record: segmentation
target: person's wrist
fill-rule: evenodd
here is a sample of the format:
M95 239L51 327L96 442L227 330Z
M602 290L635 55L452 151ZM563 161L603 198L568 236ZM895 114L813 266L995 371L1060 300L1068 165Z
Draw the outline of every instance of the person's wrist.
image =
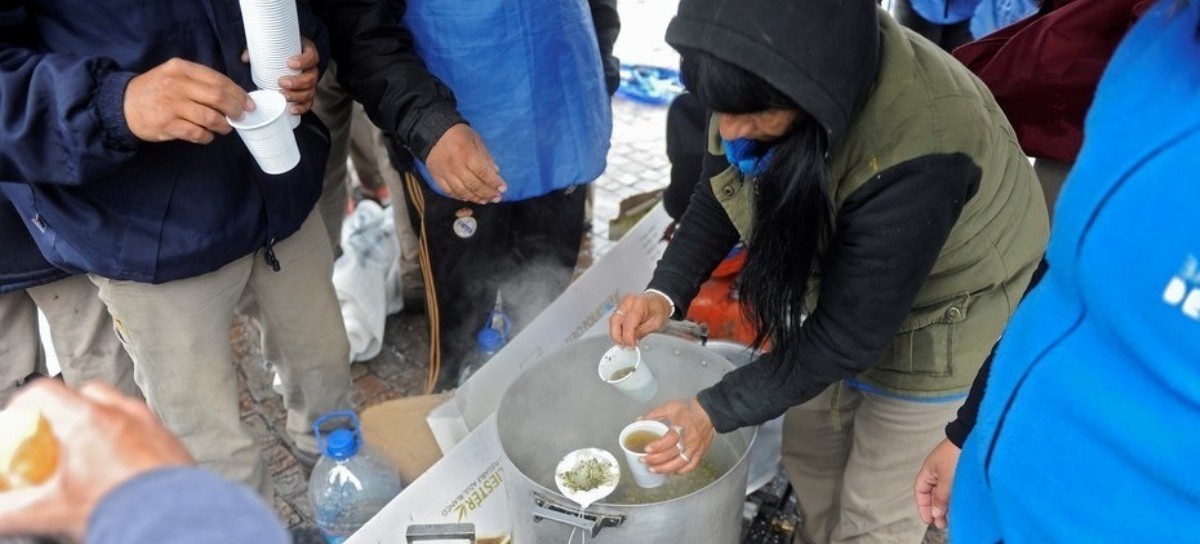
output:
M644 290L644 294L655 296L666 302L668 309L667 317L668 319L674 316L676 312L676 307L673 300L665 293L659 290L651 288Z
M105 143L116 149L133 149L140 143L140 139L134 134L128 123L126 115L126 93L130 83L135 76L132 72L113 71L107 74L100 80L96 95L96 106L103 129Z
M423 112L419 121L412 127L412 131L406 139L410 152L420 161L427 162L429 154L442 139L450 129L460 124L470 127L470 124L466 121L452 104L439 104L429 108Z
M700 403L698 397L692 397L689 402L689 408L693 413L693 415L707 426L711 428L712 426L711 418L709 417L707 412Z

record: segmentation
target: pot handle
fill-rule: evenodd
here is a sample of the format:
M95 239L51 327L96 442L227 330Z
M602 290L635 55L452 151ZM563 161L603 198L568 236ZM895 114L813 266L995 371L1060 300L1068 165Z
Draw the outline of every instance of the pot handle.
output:
M605 527L618 527L624 523L626 517L622 515L608 515L584 512L581 516L577 511L573 512L557 504L535 494L532 510L534 522L551 521L583 530L585 534L595 539Z
M672 336L696 343L705 347L709 339L709 329L707 325L687 320L669 320L658 332L665 335Z
M476 543L475 527L473 523L462 523L460 524L417 524L408 526L406 533L407 542L411 544L413 542L435 540L465 540L471 544Z

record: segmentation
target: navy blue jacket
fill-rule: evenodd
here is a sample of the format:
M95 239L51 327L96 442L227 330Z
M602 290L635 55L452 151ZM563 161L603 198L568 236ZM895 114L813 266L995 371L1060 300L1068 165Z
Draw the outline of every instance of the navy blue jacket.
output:
M115 279L157 283L204 274L294 233L309 214L319 194L328 145L327 134L315 117L307 116L296 132L302 155L301 165L284 176L262 174L237 135L219 136L209 145L140 142L127 128L123 111L124 90L130 79L176 56L214 68L249 90L253 89L248 66L239 60L246 43L237 1L227 0L148 2L141 0L26 0L0 3L0 189L13 203L48 261L70 272L88 272ZM323 59L327 50L323 30L300 0L302 34L314 39Z
M0 192L0 294L48 283L67 276L68 274L49 263L42 255L25 227L17 211Z

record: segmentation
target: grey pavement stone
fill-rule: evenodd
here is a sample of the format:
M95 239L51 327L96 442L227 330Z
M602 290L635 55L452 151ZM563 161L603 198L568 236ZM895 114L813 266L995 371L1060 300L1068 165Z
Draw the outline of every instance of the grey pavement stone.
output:
M275 485L276 498L290 499L307 492L308 474L298 466L293 466L284 470L277 474L271 474Z
M296 510L293 506L277 494L276 498L274 499L273 506L276 513L284 524L288 527L297 527L304 524L305 520Z

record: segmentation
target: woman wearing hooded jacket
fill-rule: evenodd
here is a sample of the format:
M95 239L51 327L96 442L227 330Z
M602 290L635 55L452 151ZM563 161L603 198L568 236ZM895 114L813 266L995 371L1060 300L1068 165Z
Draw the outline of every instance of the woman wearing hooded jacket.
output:
M784 453L786 470L800 496L805 536L816 542L870 541L920 542L925 528L911 502L911 476L941 435L1015 307L1046 246L1047 218L1041 190L1008 122L983 85L949 55L903 29L870 0L777 3L770 0L683 0L666 39L683 54L683 79L712 112L705 165L693 199L646 292L626 297L610 320L611 336L627 346L682 314L704 279L739 239L749 247L740 290L769 353L686 401L671 402L646 414L681 428L649 446L651 468L664 474L693 471L718 433L760 423L786 412Z

